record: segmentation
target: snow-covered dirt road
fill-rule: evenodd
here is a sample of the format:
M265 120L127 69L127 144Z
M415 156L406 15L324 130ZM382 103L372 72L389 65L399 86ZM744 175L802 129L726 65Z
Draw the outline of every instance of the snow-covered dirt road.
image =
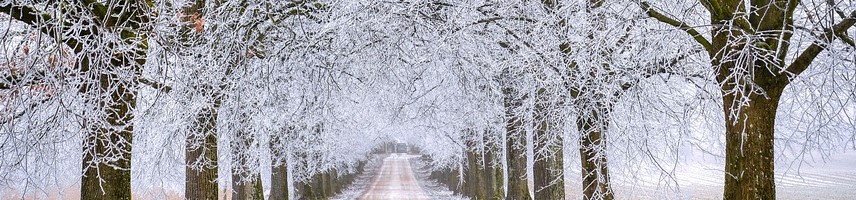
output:
M356 178L353 184L336 196L331 198L332 200L375 199L427 199L460 200L467 199L456 195L455 195L444 186L428 178L430 171L423 160L419 159L419 155L399 154L378 154L369 160L363 173Z
M402 154L393 154L384 159L380 170L366 192L361 195L358 199L364 200L407 199L421 200L422 199L427 200L431 199L423 190L420 186L415 176L410 164L409 159L418 156Z

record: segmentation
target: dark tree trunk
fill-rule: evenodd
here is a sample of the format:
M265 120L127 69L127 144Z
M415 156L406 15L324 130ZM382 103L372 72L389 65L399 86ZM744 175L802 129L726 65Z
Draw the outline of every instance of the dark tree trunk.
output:
M535 154L533 170L535 199L564 199L564 176L562 140L561 122L557 118L559 106L558 96L549 94L545 88L540 88L537 92L535 107L535 119L536 127L534 137L534 146Z
M327 197L331 197L335 195L337 189L338 173L336 169L332 169L324 174L326 175L325 182L325 194Z
M484 160L482 156L478 151L478 149L471 148L477 146L478 141L469 141L467 147L466 153L467 165L463 174L465 176L464 191L466 195L473 199L481 200L486 199L486 192L485 188L486 184L484 180L484 165L480 162ZM473 133L473 131L467 130L468 132ZM474 137L470 137L471 140Z
M299 198L297 199L312 199L316 197L316 196L313 192L313 187L312 182L316 179L313 177L308 180L304 180L303 182L298 182L297 184L298 194L300 194Z
M289 198L288 177L288 169L286 141L286 137L290 134L292 129L288 129L281 135L277 134L271 135L272 168L271 181L271 191L269 199L274 200L286 200Z
M784 84L777 85L773 84L768 87L764 87L767 93L766 97L759 94L749 94L748 97L735 94L723 92L724 111L726 118L726 147L725 182L724 195L725 199L775 199L774 164L774 134L775 118L779 101ZM748 104L737 109L733 104L744 97L749 99ZM766 85L766 81L762 81L759 85Z
M264 198L263 190L260 175L257 174L247 180L245 180L240 182L236 182L235 179L241 179L241 177L237 175L233 175L232 192L232 200L263 200Z
M186 166L185 173L185 199L200 200L218 199L219 186L217 180L218 176L217 151L217 133L216 124L218 117L219 100L208 107L204 108L197 113L195 121L191 123L185 143L185 162ZM194 25L190 16L196 16L201 17L205 14L202 11L205 4L203 0L193 0L193 3L189 4L183 8L181 21L188 22L180 30L181 35L180 40L187 42L201 35L194 31Z
M264 200L264 190L262 181L261 176L260 174L257 174L255 180L254 179L253 190L254 190L252 195L253 199Z
M506 157L508 181L507 187L507 198L514 200L526 200L531 199L528 186L527 175L527 161L526 134L523 128L523 118L514 111L522 107L522 98L517 96L517 91L510 87L505 87L503 90L504 104L506 111L505 117L506 121Z
M584 114L580 116L577 121L577 128L581 134L580 139L580 155L582 167L582 177L583 199L614 199L614 193L611 187L607 162L607 154L605 140L605 136L608 124L605 118L608 116L606 111L598 111L598 108L593 108L591 113L588 116Z
M614 199L614 192L611 186L607 158L607 147L605 139L610 121L609 114L613 105L612 101L608 96L600 95L596 89L576 88L577 93L572 95L575 99L576 106L578 110L576 123L579 134L579 148L581 163L581 171L583 195L583 199L599 199L610 200ZM586 7L586 11L593 15L590 22L596 25L601 32L607 26L606 17L602 7L605 0L588 0ZM595 82L590 84L603 84L598 82L603 80L589 79L588 82ZM594 35L588 35L588 39L594 39ZM620 95L620 93L615 93L614 95Z
M504 191L503 174L504 171L502 167L502 155L500 151L502 147L498 137L490 138L489 134L495 134L495 133L486 131L485 136L485 140L486 144L485 149L485 158L486 170L485 174L487 197L489 199L500 200L505 199Z
M306 196L311 198L309 199L326 199L326 198L323 186L324 186L323 181L324 183L324 175L325 174L321 173L320 174L316 174L310 184L311 185L307 191L311 193L311 195Z
M96 44L90 44L92 49L82 49L83 43L70 42L63 38L54 38L58 41L65 41L75 52L85 55L76 63L81 77L87 78L84 84L79 88L87 105L93 108L94 119L86 119L84 128L88 131L83 139L82 167L84 171L81 180L81 199L107 199L128 200L132 198L131 187L131 157L134 126L134 113L138 91L138 78L146 61L148 46L146 33L137 32L148 20L145 8L135 2L125 1L110 5L111 10L102 15L121 16L121 19L111 18L113 22L109 24L110 28L104 27L92 27L107 34L120 34L122 44L110 44L99 48ZM97 33L86 31L80 38L91 39L103 37ZM11 18L21 18L32 13L24 13L12 14ZM135 47L131 49L111 49L115 46ZM118 74L131 74L130 78L121 76ZM107 18L107 16L93 16ZM116 7L123 9L111 9Z
M219 188L217 180L218 176L217 153L217 140L216 129L217 111L216 107L210 107L202 110L197 116L196 121L192 123L191 127L192 131L188 136L186 143L186 171L185 194L185 199L202 200L217 199Z
M287 164L283 163L278 166L274 166L272 170L271 185L271 189L270 200L287 200L289 196L287 174Z
M723 110L725 115L726 153L724 198L740 200L759 199L776 199L774 175L774 131L776 112L783 89L788 85L790 75L780 69L786 68L785 61L791 35L795 4L787 5L787 1L776 1L763 0L750 2L752 11L749 15L748 21L758 33L771 33L762 35L760 40L747 44L743 35L747 33L738 29L746 27L734 26L712 30L711 51L708 52L711 59L711 64L717 71L717 80L720 84L723 101ZM723 21L728 21L746 10L742 2L729 2L722 8L735 8L721 15L712 15L712 24L719 25ZM745 52L746 45L753 45L752 49L759 49L755 52ZM796 62L806 62L805 68L811 61L804 58L797 58ZM739 105L747 99L747 105ZM802 71L791 71L797 75Z
M263 194L256 191L257 186L261 186L260 172L256 170L255 171L253 166L258 164L258 161L255 156L250 154L252 151L254 139L254 135L244 130L240 130L236 134L231 143L232 157L232 200L263 200L264 198ZM248 119L247 115L242 115L241 124L248 124Z
M88 91L104 94L112 99L98 99L98 104L103 105L105 112L109 113L105 118L105 124L89 128L90 132L84 140L83 151L83 164L84 172L81 184L81 199L131 199L131 150L133 126L133 110L136 105L136 97L137 93L133 82L119 80L115 75L101 74L98 88L92 88L98 91ZM102 88L112 88L116 89L105 90ZM119 158L116 160L103 158ZM112 127L119 127L119 130Z
M431 172L430 178L431 178L444 185L451 191L455 193L459 193L458 189L457 191L457 186L459 182L458 180L457 169L448 169L448 171L446 170L435 171Z
M455 194L459 194L461 193L459 185L460 185L460 175L459 171L460 167L456 167L454 168L448 169L448 171L445 170L432 172L432 177L438 180L437 181L446 185L448 190L453 192Z
M301 199L310 199L314 200L319 199L327 199L332 196L331 187L331 171L314 174L310 179L303 182L298 183L298 187L300 191L298 191L301 195Z

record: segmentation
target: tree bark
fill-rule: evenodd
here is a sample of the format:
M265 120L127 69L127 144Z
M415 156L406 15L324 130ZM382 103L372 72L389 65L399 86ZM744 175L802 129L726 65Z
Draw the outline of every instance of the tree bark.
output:
M325 194L327 197L331 197L335 195L338 187L337 185L338 179L338 173L336 169L335 168L325 173Z
M264 195L256 191L257 186L261 186L260 172L256 170L255 171L253 166L259 164L256 156L251 154L253 147L254 135L244 130L240 130L236 134L231 143L232 157L232 200L264 200ZM242 114L241 124L247 124L249 119L248 119L247 115Z
M97 100L99 105L103 105L107 115L103 116L105 121L95 124L85 138L83 148L83 166L84 172L81 183L81 199L131 199L131 150L133 126L133 111L136 105L136 99L137 91L131 88L137 88L132 81L123 81L110 74L101 74L98 92L112 98L105 100ZM104 90L100 88L114 88L114 90Z
M114 41L100 48L94 43L90 49L83 49L85 41L79 41L73 37L54 39L64 42L77 53L83 54L76 65L81 76L87 78L79 89L83 95L86 106L91 106L94 118L88 118L84 123L88 132L83 139L82 167L84 171L81 180L81 199L115 199L122 200L131 199L131 157L134 126L134 113L138 91L138 79L146 60L148 46L146 34L138 32L148 19L143 7L135 2L125 1L110 5L123 8L110 12L93 12L94 17L109 19L116 23L104 24L114 28L92 27L100 32L81 31L80 39L90 39L102 37L102 34L120 34L122 41ZM13 14L9 11L10 16L19 20L36 12ZM52 32L54 28L37 27L43 31ZM33 21L22 20L34 26L43 26ZM64 17L75 18L80 16L59 16L60 24ZM43 15L37 18L42 21L51 17ZM130 49L112 49L116 46L122 46ZM130 78L122 77L118 74L131 74ZM27 8L26 4L17 8ZM65 31L60 27L57 31Z
M264 200L264 196L263 191L260 175L256 174L247 180L238 182L234 180L243 178L237 175L233 175L232 191L232 200Z
M478 141L473 141L473 139L480 140L483 138L474 136L475 132L471 130L464 130L474 137L466 137L469 140L466 148L466 152L467 165L463 174L465 175L464 192L472 199L476 199L481 200L486 199L486 192L489 191L485 189L486 183L484 180L484 166L482 163L484 159L479 151L476 147L482 142Z
M271 145L272 167L270 200L286 200L289 198L288 177L288 164L287 160L288 158L286 142L286 137L291 134L293 129L287 128L285 132L281 134L275 134L271 135Z
M217 101L197 112L195 121L191 123L185 143L185 199L199 200L218 199L219 185L217 181L218 177L217 130L216 125L220 103L219 96ZM205 13L202 12L205 5L205 0L193 0L193 2L185 6L182 11L183 16L179 19L186 23L180 30L181 35L180 40L187 41L200 36L194 29L194 22L191 16L202 17ZM198 89L206 90L205 86L194 86ZM203 94L206 95L217 95L215 94Z
M711 64L717 71L716 78L721 87L726 129L726 149L724 198L744 200L753 199L776 199L774 175L774 134L775 118L780 97L790 80L788 75L780 70L786 68L785 63L793 22L792 16L796 5L787 5L787 1L752 1L750 5L751 11L747 22L738 14L746 9L739 2L725 3L724 8L739 8L711 16L712 24L721 25L721 21L732 20L740 23L713 30L710 54ZM766 32L756 41L752 41L748 44L742 35ZM753 30L746 32L741 30L749 30L746 24L751 24ZM751 51L746 51L746 45L752 45ZM800 72L791 72L797 75Z
M489 131L485 131L485 158L486 170L485 174L487 197L489 199L500 200L505 199L503 183L504 179L503 175L504 169L502 166L502 155L500 151L503 148L498 138L491 138L490 135L496 133Z
M562 124L557 117L559 106L556 95L552 95L544 88L540 88L536 91L535 114L535 119L536 127L534 137L534 151L535 149L533 172L534 181L535 199L564 199L564 185L562 137L560 124Z
M725 190L724 195L725 199L775 199L774 164L774 129L776 112L779 100L778 96L765 97L760 95L751 95L749 104L739 110L740 114L736 120L726 122L726 141ZM732 94L723 94L723 102L733 102L736 97ZM728 105L724 105L726 117L732 112Z
M523 128L523 118L514 111L522 107L522 98L517 97L517 91L510 86L506 86L503 90L504 105L506 110L505 118L506 120L506 158L508 179L507 190L507 198L514 200L526 200L531 199L528 186L527 175L527 163L526 134Z
M287 200L289 196L289 192L287 176L287 166L285 162L278 166L274 166L272 170L271 185L271 193L269 199L274 200Z
M186 145L186 168L185 199L200 200L217 199L219 187L217 180L218 177L216 121L218 116L216 107L203 108L198 114L196 119L191 126L192 132L188 134Z
M301 199L326 199L328 198L325 194L323 186L325 185L323 183L324 175L320 173L314 175L308 180L306 182L302 182L300 188L303 190L299 192L303 195Z
M723 111L725 116L726 144L725 180L724 195L725 199L776 199L776 194L774 176L774 135L775 119L781 94L788 83L788 79L786 75L770 73L766 68L780 64L763 62L747 63L756 71L752 78L755 86L739 86L729 80L736 75L733 71L737 64L732 62L718 63L714 59L714 66L719 66L718 82L722 83L721 90L723 101ZM728 36L721 36L714 39L713 46L724 49L741 48L729 45L733 43L719 40ZM746 87L757 87L762 90L764 94L753 91ZM748 100L745 105L739 105L746 100ZM768 57L767 59L775 60L775 58Z
M607 151L605 139L610 121L609 114L614 104L608 95L600 95L598 89L576 88L571 92L578 110L576 124L579 135L578 138L581 163L581 171L583 195L583 199L597 199L610 200L614 199L614 192L611 186L607 158ZM603 4L606 0L588 0L586 6L586 11L593 15L590 22L596 25L596 30L601 31L608 26L606 21L607 17L602 8ZM585 80L593 85L602 84L595 82L605 81L594 78ZM590 40L594 39L595 35L590 34L586 37ZM612 56L605 52L599 52L605 56ZM614 95L620 95L620 93L615 93Z
M585 109L588 107L579 107L584 110L591 110L590 113L579 115L577 121L577 127L581 135L579 139L580 143L579 146L582 169L582 177L583 199L604 199L609 200L614 199L614 193L611 187L608 169L605 139L606 132L608 125L608 121L606 121L607 111L599 111L600 106L595 106L596 108Z

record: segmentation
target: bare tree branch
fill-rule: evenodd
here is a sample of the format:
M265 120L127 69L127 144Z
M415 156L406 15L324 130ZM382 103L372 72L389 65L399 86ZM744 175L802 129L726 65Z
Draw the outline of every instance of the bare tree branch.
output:
M60 33L65 31L55 31L55 26L51 24L46 24L45 22L52 20L52 16L41 11L39 11L31 7L11 4L0 6L0 12L10 15L13 18L27 24L52 37L52 38L59 39L61 38L64 43L70 47L76 52L82 52L82 46L77 39L68 37L61 37ZM79 32L83 33L89 33L89 31L84 29ZM66 23L62 24L71 25Z
M136 80L140 83L147 85L153 88L162 91L160 92L168 93L172 91L172 87L163 83L147 79L148 78L141 77Z
M843 20L834 26L821 36L822 41L816 41L806 49L787 67L785 71L792 74L795 77L805 71L817 56L821 52L825 49L828 44L832 42L837 38L836 35L846 35L845 31L856 24L856 10L850 13L850 17ZM851 40L847 37L840 37L845 41Z
M701 45L702 45L707 52L711 53L711 43L694 28L690 26L683 22L665 15L659 12L652 8L648 2L641 2L639 4L642 9L645 10L648 15L660 21L678 28L683 30L689 34L695 40Z

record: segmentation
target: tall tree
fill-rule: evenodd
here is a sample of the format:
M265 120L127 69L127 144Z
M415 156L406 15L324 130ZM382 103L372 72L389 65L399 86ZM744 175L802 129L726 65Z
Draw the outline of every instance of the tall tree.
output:
M515 200L531 199L527 179L527 160L526 135L523 120L519 110L523 108L523 99L527 97L521 94L515 86L514 82L516 74L512 74L511 69L506 69L502 75L503 82L502 91L504 105L505 109L505 125L507 178L507 198Z
M262 189L261 174L258 169L259 163L258 157L256 149L258 145L255 140L255 133L251 133L250 115L246 112L245 108L237 108L242 112L237 118L239 129L235 132L230 145L231 151L232 167L231 171L232 177L232 200L264 200L264 195Z
M218 181L218 138L222 131L217 130L225 124L218 124L221 118L234 117L240 119L253 116L243 116L242 111L228 110L224 112L223 105L227 103L235 105L247 102L225 102L236 101L236 97L250 96L241 92L258 86L247 79L253 60L265 57L266 36L272 29L279 28L278 17L297 15L293 13L282 13L282 16L261 16L264 9L287 9L291 7L276 7L262 0L220 1L208 4L203 0L197 0L186 6L181 19L187 22L179 29L181 45L180 56L190 67L187 78L191 80L186 88L187 97L190 101L201 100L200 107L191 109L195 120L188 129L185 150L186 178L185 197L189 199L215 199L219 190ZM247 195L252 193L254 184L245 185L237 184L246 187ZM246 16L255 20L240 20L234 16ZM254 134L238 132L238 135L250 137ZM240 105L232 107L248 107L252 105ZM235 141L239 146L247 142ZM245 137L236 137L237 140L249 139ZM255 178L250 178L248 182L253 183ZM247 164L238 159L238 164Z
M287 149L288 136L293 134L294 130L293 126L288 126L281 131L283 132L271 134L271 142L270 146L271 150L272 167L271 172L271 190L269 199L274 200L286 200L289 198L288 169L288 147Z
M81 1L50 3L45 4L27 1L6 2L0 7L0 11L44 33L73 51L77 60L73 67L74 71L66 75L79 80L78 90L87 109L82 115L84 135L83 142L83 174L81 182L81 199L131 199L130 183L131 151L134 126L133 123L136 104L138 79L146 60L148 45L148 29L151 1L121 1L117 0L105 3L93 1ZM56 9L61 12L48 11Z
M724 199L776 199L776 189L774 175L774 137L777 109L784 89L811 65L815 58L835 41L839 39L853 45L852 39L845 32L856 23L856 10L848 14L836 8L834 1L818 1L815 5L829 4L828 11L838 13L831 18L838 22L814 27L820 33L814 42L793 57L788 59L793 42L791 39L795 31L795 13L802 2L798 0L699 0L709 15L711 31L709 38L704 36L691 25L660 12L646 1L639 4L652 18L673 26L684 31L704 49L710 59L711 69L715 74L715 81L720 84L725 122L725 134L726 142Z
M192 93L208 96L211 101L196 113L186 133L185 148L185 199L217 199L219 190L218 177L218 157L217 132L218 111L222 103L222 95L217 95L215 86L195 85ZM202 55L196 52L196 48L204 45L206 41L202 39L205 28L206 10L206 0L196 0L184 6L182 13L178 41L181 42L180 50L182 54L191 58L184 58L202 63ZM190 64L190 66L202 66L199 64Z
M463 134L465 142L464 149L466 164L462 174L463 175L464 183L463 193L470 197L472 199L487 199L487 192L490 192L486 188L487 184L485 181L485 168L483 152L484 152L483 135L482 137L483 132L470 129L465 129Z
M485 143L484 152L485 175L487 199L492 199L496 200L501 199L505 199L504 176L505 171L502 164L504 159L502 149L503 151L502 140L501 131L490 131L490 129L485 129L484 138Z
M560 111L563 101L557 93L557 87L540 87L535 93L534 123L535 127L533 140L534 158L533 171L535 199L562 199L565 197L564 180L564 174L562 126Z
M185 171L185 198L190 199L217 199L219 188L217 180L218 178L216 123L217 115L216 109L220 104L218 101L213 108L205 108L196 116L196 120L190 125L193 132L189 133L186 142L186 151L185 160L186 164Z

